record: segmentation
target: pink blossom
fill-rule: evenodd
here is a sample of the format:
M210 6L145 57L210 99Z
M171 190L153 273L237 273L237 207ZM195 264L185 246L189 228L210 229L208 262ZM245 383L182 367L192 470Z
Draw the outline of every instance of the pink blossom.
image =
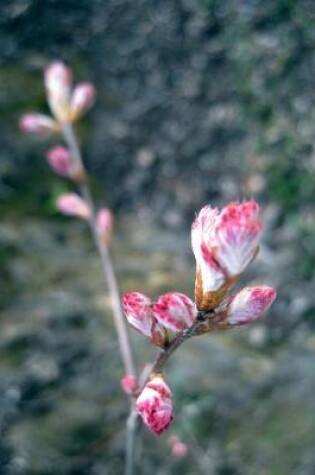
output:
M95 100L95 95L96 95L94 86L89 82L84 82L78 84L74 89L72 94L70 108L71 106L71 117L73 121L77 119L84 114L87 110L91 108Z
M258 215L259 209L257 203L253 201L241 203L231 203L220 212L216 209L207 206L202 209L192 225L192 246L195 256L197 264L197 269L201 271L202 283L204 292L215 291L221 288L225 283L229 277L234 277L241 273L250 263L257 253L262 226Z
M151 381L146 384L136 402L136 408L143 420L146 426L157 435L161 435L170 425L174 418L174 414L172 402L172 394L170 389L161 376L155 376Z
M20 129L24 132L30 133L45 134L58 131L58 124L50 117L43 114L35 113L29 113L22 116L19 121L19 125Z
M113 215L110 209L106 208L100 209L96 216L96 225L98 233L101 238L106 244L110 244L113 228Z
M54 171L58 174L62 176L71 176L74 170L74 159L70 153L68 149L62 146L56 146L48 151L46 156L49 164Z
M126 374L121 380L120 382L122 390L128 395L133 395L138 389L139 385L137 377L131 374Z
M258 287L246 287L232 297L227 310L227 321L231 326L240 325L244 325L253 322L264 314L272 304L276 297L276 291L272 287L264 286L260 286Z
M60 196L56 202L57 209L63 214L68 215L80 217L84 219L88 219L90 215L90 211L88 206L86 202L78 195L74 193L69 193Z
M194 303L184 294L176 292L170 292L159 297L158 301L153 307L153 313L156 318L164 327L174 331L181 331L190 327L196 318L196 309Z
M70 119L70 97L72 82L72 71L61 61L54 61L44 70L44 80L48 103L53 114L58 121L65 122Z

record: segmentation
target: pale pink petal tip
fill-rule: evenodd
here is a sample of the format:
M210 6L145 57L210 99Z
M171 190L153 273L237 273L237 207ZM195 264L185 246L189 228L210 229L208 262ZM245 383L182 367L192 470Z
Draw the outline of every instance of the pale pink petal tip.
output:
M62 92L66 89L68 91L72 84L72 74L71 70L65 63L60 60L55 60L46 67L44 71L44 80L46 89L50 92L52 91L57 92Z
M223 209L217 222L214 233L217 246L216 257L221 266L225 269L228 274L232 276L239 274L248 266L255 256L257 252L262 228L262 223L259 217L259 208L257 203L252 201L241 203L231 203Z
M71 103L71 115L73 120L75 120L84 114L87 110L91 108L94 103L96 94L95 88L93 84L89 82L84 82L77 85L74 90L72 94Z
M62 213L66 215L72 216L76 216L84 219L88 219L90 215L90 211L88 206L86 202L78 195L74 193L69 193L61 196L57 199L56 204L58 210Z
M22 131L28 133L46 134L57 131L58 126L56 122L50 117L43 114L35 113L29 113L21 117L19 121L19 126Z
M74 160L68 149L62 146L56 146L47 152L47 160L50 166L54 172L62 176L71 176L74 170Z
M130 374L126 374L121 380L120 382L122 390L128 395L134 395L138 389L139 385L138 380L136 376Z
M192 300L182 293L174 292L170 292L159 297L158 301L153 307L153 313L155 317L164 327L174 331L181 331L190 327L196 318L196 309Z
M227 322L234 326L235 325L244 325L253 322L263 315L269 308L272 304L276 297L276 290L271 287L265 286L258 287L246 287L236 294L231 300L228 307L227 318Z
M168 386L160 376L156 376L148 383L147 383L136 402L136 408L146 426L157 435L161 435L171 424L174 419L174 414L172 402L172 393Z
M58 122L65 122L71 120L70 101L70 97L72 82L72 74L70 69L61 61L54 61L44 70L44 79L48 103L53 114Z
M136 329L136 330L145 335L151 337L151 332L153 321L153 317L151 307L151 301L148 297L143 294L139 292L133 292L127 293L123 296L122 304L124 313L130 325Z

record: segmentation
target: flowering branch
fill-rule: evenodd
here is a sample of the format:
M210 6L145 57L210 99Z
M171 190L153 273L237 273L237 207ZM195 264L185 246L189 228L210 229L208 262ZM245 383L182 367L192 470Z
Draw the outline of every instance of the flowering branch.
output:
M218 330L224 330L252 323L266 312L276 297L276 290L267 286L245 287L235 294L230 293L234 285L258 253L262 227L258 204L254 201L230 203L220 211L209 206L203 207L192 224L191 239L196 262L195 296L194 301L180 292L170 292L160 296L156 302L140 292L132 292L124 295L121 306L118 284L109 248L112 236L113 220L111 212L107 209L96 211L73 124L93 105L95 94L94 87L89 83L80 83L72 91L72 73L62 62L54 62L45 70L45 85L47 98L53 118L35 112L21 117L20 126L24 131L35 133L61 133L68 148L56 146L47 153L47 162L57 174L70 178L78 186L79 194L72 193L61 196L57 201L57 208L64 214L79 217L87 221L101 260L107 286L125 374L121 381L121 388L129 396L130 412L126 425L126 454L125 475L132 475L134 471L134 454L138 414L150 430L159 435L169 428L175 417L171 390L163 378L164 367L175 351L193 336L199 336ZM138 379L136 374L134 362L123 313L131 327L150 339L151 343L160 349L152 365L147 366Z
M171 392L164 380L163 373L165 364L176 350L191 337L205 334L217 330L229 329L234 327L251 323L264 314L277 296L275 290L269 286L246 287L233 295L228 294L242 273L257 255L262 226L257 203L251 201L242 203L231 203L220 212L208 206L202 209L192 225L192 246L196 260L195 303L184 294L173 292L163 295L154 303L145 295L138 292L126 293L123 299L123 306L126 317L132 327L150 339L153 344L160 347L160 351L145 378L136 403L137 409L147 427L159 435L169 427L175 417L171 400Z

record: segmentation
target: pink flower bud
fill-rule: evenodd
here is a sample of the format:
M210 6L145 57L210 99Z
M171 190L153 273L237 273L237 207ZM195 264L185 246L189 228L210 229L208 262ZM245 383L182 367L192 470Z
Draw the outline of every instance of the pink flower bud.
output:
M65 215L76 216L84 219L88 219L90 215L90 211L88 206L86 202L78 195L74 193L70 193L60 196L57 200L56 205L58 210Z
M169 437L168 442L170 444L171 448L171 452L174 457L178 458L182 458L186 456L188 452L188 445L180 440L176 435L173 435Z
M58 174L62 176L71 176L74 170L74 159L70 153L68 149L62 146L56 146L47 152L47 160L52 169Z
M71 100L71 116L72 120L75 120L82 116L87 110L91 108L94 103L95 99L95 94L96 96L94 85L88 82L84 82L77 85L74 89Z
M181 331L190 327L196 318L196 309L194 303L184 294L176 292L170 292L159 297L158 301L153 307L153 313L155 317L164 327L174 331Z
M58 131L58 125L53 119L48 116L42 114L36 113L30 113L23 115L19 121L19 125L20 129L24 132L30 133L45 134Z
M146 426L152 431L158 435L161 435L171 424L174 418L174 414L172 402L172 394L170 389L161 376L155 376L151 381L146 384L136 402L136 408Z
M253 322L264 314L272 304L276 297L276 290L267 286L261 286L259 287L246 287L232 297L227 310L227 323L233 326L240 325L244 325Z
M122 390L128 395L134 395L138 389L139 385L138 380L136 376L130 374L126 374L121 380L120 382Z
M112 234L113 228L113 215L109 208L103 208L97 213L96 220L96 224L97 230L101 239L108 245L111 241Z
M212 308L220 303L224 297L229 287L233 285L239 274L247 267L257 254L262 225L258 216L259 208L255 201L240 203L231 203L220 212L207 206L202 209L192 225L192 247L196 258L197 268L195 294L198 309Z
M58 121L63 122L70 120L70 95L72 83L72 74L70 69L61 61L54 61L45 69L44 76L44 81L47 95L47 99L52 112Z
M124 295L122 303L124 312L129 324L142 334L151 337L152 320L153 316L151 308L151 300L143 294L139 292L131 292Z
M122 303L124 313L130 325L144 335L149 337L153 343L159 346L163 345L165 338L165 329L157 321L154 316L152 310L152 301L146 296L139 292L132 292L130 293L126 293L123 298Z

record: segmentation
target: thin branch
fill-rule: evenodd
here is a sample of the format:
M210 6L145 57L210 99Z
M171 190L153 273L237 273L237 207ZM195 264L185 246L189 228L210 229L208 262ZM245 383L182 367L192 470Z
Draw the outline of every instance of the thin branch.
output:
M135 366L130 343L120 302L120 294L116 276L113 264L107 244L100 237L97 230L95 220L96 215L94 202L88 185L86 180L82 181L78 180L78 186L81 194L90 208L89 227L101 259L103 271L109 293L114 322L118 338L121 356L126 374L136 375ZM127 420L126 426L125 475L133 475L134 469L135 457L134 457L138 416L135 410L135 397L130 394L130 413ZM63 136L74 159L80 172L85 176L85 170L77 139L73 129L72 124L68 123L63 126Z
M160 350L150 367L150 371L146 366L139 378L142 383L140 393L143 388L152 375L162 373L165 365L170 358L177 349L185 342L190 338L200 333L200 330L207 324L208 330L206 331L211 331L212 324L210 327L207 320L201 320L197 317L191 327L181 332L164 348Z
M120 303L120 294L114 268L108 247L100 238L97 231L95 223L95 207L89 187L87 182L77 184L82 196L88 205L90 210L89 224L90 230L99 253L106 282L108 287L115 325L118 337L121 354L126 374L135 374L135 366L125 322ZM66 123L63 128L63 132L64 138L79 168L84 172L84 166L78 143L71 123Z

